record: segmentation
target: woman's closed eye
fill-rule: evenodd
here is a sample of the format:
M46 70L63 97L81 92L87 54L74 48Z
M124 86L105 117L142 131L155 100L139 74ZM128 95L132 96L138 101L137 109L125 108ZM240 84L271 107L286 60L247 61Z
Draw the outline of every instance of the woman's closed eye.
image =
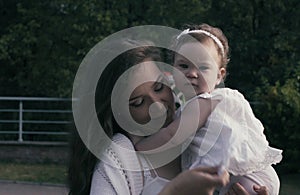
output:
M157 92L162 91L164 88L164 84L160 82L157 82L154 87L154 91Z
M144 103L144 99L140 97L141 98L137 98L132 101L131 101L129 105L134 107L138 107L142 105Z

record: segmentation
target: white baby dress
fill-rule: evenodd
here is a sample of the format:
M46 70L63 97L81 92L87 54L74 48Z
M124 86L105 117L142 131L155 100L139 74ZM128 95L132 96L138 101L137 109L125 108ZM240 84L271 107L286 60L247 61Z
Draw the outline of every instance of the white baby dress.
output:
M271 165L280 162L282 158L281 150L270 147L266 137L263 132L264 129L262 124L255 116L251 108L249 103L242 94L235 90L227 88L215 89L211 94L202 94L191 99L186 104L199 98L209 98L218 99L219 102L215 109L208 118L205 126L198 130L190 145L189 146L182 155L182 163L183 169L189 169L200 166L222 166L231 174L237 176L241 176L269 169ZM278 184L275 188L275 193L279 190L279 181L275 180ZM272 169L269 176L267 173L266 176L274 177L274 172ZM258 183L259 184L264 185L264 183ZM277 178L276 172L275 177Z

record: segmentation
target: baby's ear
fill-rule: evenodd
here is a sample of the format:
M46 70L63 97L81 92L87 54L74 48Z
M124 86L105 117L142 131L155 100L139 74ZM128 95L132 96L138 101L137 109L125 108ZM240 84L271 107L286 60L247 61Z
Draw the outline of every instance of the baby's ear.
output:
M218 85L222 82L223 82L224 79L226 74L226 69L222 67L223 68L220 68L218 72L217 81L216 85Z

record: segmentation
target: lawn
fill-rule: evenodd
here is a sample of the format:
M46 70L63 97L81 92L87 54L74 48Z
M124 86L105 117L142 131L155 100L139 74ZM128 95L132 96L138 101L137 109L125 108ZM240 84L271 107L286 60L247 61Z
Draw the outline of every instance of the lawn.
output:
M65 184L67 176L67 169L65 165L49 164L30 164L10 163L6 163L0 162L0 180L23 181L29 182L44 183ZM295 195L300 194L300 173L296 173L292 174L280 175L281 187L280 191L280 195L291 195L289 194Z
M6 163L1 162L0 165L0 180L24 181L28 182L45 183L65 184L67 175L67 170L65 165L49 164L31 164L9 163L4 162Z

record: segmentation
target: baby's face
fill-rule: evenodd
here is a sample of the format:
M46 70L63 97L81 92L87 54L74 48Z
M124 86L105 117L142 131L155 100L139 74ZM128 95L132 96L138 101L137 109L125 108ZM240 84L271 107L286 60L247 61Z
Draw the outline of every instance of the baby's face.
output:
M186 43L180 47L178 51L181 55L175 55L174 67L178 69L188 79L189 83L188 83L179 74L174 73L174 77L176 85L179 89L184 91L187 85L191 85L197 94L205 93L206 92L210 92L215 89L215 86L219 84L223 77L223 72L226 69L219 68L220 60L217 49L212 41L207 41L202 44L198 42L192 42Z

